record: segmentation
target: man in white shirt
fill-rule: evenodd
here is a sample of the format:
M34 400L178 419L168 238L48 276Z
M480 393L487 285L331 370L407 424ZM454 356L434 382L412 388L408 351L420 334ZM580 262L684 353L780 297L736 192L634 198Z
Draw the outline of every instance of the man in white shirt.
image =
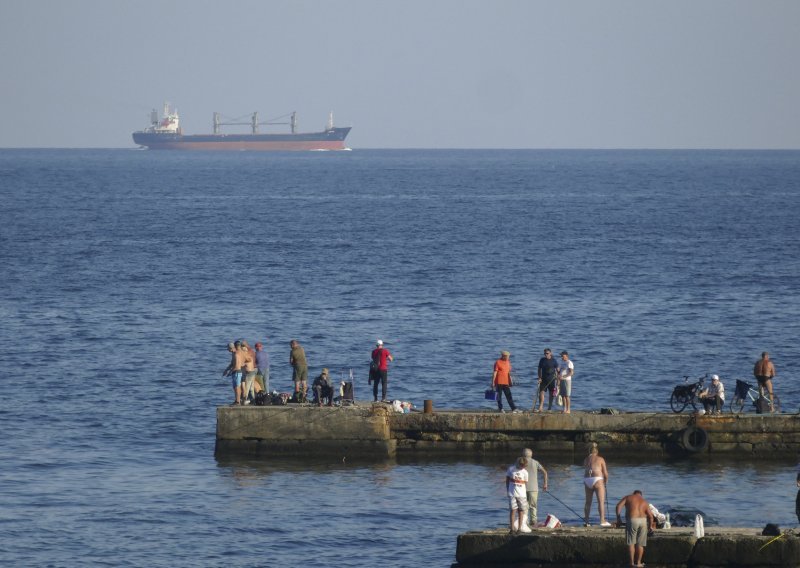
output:
M700 393L700 398L707 413L720 414L723 406L725 395L724 390L724 386L718 375L714 374L712 377L711 385ZM714 411L710 410L713 405Z
M574 373L574 363L569 359L569 355L567 351L561 351L561 360L559 363L559 393L562 398L563 406L562 414L563 413L569 414L571 409L570 401L571 397L571 384Z
M529 533L531 530L524 521L528 509L526 491L526 486L528 479L528 473L526 469L527 463L527 459L523 457L519 457L515 464L509 467L506 474L506 488L509 501L510 519L510 533L518 532Z

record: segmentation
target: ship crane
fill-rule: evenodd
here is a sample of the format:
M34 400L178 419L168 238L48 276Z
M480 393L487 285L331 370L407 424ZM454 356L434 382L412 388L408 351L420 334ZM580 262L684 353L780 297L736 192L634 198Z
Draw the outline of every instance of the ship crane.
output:
M296 133L297 126L296 111L267 121L258 121L258 111L251 114L251 119L246 122L239 122L238 119L223 122L221 119L221 114L217 112L213 112L213 132L215 135L220 133L220 126L250 126L253 134L258 134L258 127L264 125L290 125L292 134ZM279 122L276 120L290 117L289 122Z

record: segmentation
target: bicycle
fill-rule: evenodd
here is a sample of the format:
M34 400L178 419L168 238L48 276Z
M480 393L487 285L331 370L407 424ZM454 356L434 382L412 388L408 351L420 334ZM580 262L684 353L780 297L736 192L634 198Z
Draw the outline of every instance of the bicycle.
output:
M735 392L729 406L731 413L741 413L745 405L749 400L756 409L758 413L780 412L780 400L778 396L773 394L772 401L766 396L753 387L750 383L737 379Z
M674 388L670 398L670 405L674 413L681 413L689 404L697 411L699 399L698 395L703 389L704 383L709 375L705 374L697 379L695 383L688 383L690 376L684 376L684 384L678 385Z

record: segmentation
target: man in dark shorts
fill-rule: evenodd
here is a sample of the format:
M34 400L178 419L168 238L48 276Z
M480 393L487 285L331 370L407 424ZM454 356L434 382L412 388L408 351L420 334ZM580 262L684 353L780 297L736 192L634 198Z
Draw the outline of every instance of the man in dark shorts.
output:
M629 550L630 566L644 567L643 560L644 549L647 543L647 538L649 531L655 528L655 520L647 502L643 497L641 490L635 490L633 494L623 497L616 506L616 527L621 526L621 510L624 505L626 512L626 542Z
M552 355L552 351L549 347L544 350L544 356L539 360L538 369L538 394L539 406L537 410L535 402L533 412L541 412L543 409L545 392L548 392L548 410L552 410L553 396L553 388L556 384L558 369L558 364Z
M775 368L769 357L769 353L765 351L761 354L761 359L756 362L753 373L758 382L759 392L763 397L765 391L769 393L770 405L774 413L773 400L773 386L772 381L775 375Z

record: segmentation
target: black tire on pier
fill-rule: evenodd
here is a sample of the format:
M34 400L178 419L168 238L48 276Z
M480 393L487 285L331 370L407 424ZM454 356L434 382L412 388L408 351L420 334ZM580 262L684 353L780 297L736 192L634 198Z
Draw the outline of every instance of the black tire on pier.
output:
M709 441L707 432L703 429L695 426L690 426L684 430L681 437L682 444L685 449L690 452L695 453L704 451L708 446Z

